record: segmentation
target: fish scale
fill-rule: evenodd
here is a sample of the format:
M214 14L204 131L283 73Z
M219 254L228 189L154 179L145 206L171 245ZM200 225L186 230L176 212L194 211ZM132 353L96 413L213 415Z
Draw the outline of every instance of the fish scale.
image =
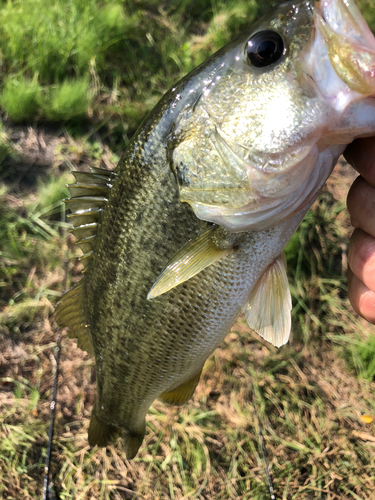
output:
M305 0L281 5L171 88L140 126L114 173L95 168L90 173L74 173L76 182L70 186L73 231L84 253L85 277L59 301L55 316L60 325L69 327L69 335L78 339L78 345L96 356L97 395L89 428L89 444L105 446L122 434L127 458L134 458L144 437L146 413L156 397L169 404L184 404L193 394L205 361L223 339L242 310L251 328L278 348L287 342L291 328L291 301L283 249L318 194L347 143L357 137L375 134L375 80L368 77L375 72L375 40L351 0L327 0L319 2Z

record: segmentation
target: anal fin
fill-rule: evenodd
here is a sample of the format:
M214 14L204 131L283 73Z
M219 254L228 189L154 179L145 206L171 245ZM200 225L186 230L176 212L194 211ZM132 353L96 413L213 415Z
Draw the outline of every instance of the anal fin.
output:
M283 254L270 265L258 281L250 294L248 302L243 310L250 328L257 333L267 341L278 347L282 346L288 341L291 329L291 314L292 304L288 280L286 272L286 264L285 255Z
M188 401L192 396L198 384L202 370L200 370L197 374L192 377L189 381L182 385L170 391L162 393L158 398L158 399L167 404L172 405L182 405Z

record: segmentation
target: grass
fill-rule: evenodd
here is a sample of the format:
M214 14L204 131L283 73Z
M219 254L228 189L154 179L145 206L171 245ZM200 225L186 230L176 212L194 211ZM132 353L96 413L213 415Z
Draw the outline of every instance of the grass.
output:
M52 122L55 121L67 121L74 118L79 118L87 113L92 99L91 92L87 78L82 78L71 81L66 81L50 89L49 95L45 99L42 105L43 112L46 118Z
M15 123L46 122L88 122L103 129L103 133L110 133L112 140L128 140L143 118L152 108L168 88L252 22L256 17L265 13L277 0L201 0L167 1L151 0L147 2L140 0L91 0L84 2L77 0L54 0L51 5L41 0L15 0L0 4L0 12L3 20L0 36L3 75L7 75L0 84L0 105L7 117ZM358 0L358 4L372 27L375 23L371 0Z
M16 122L26 122L24 121L34 122L38 117L38 113L41 102L41 88L37 80L33 80L22 78L10 78L5 81L0 98L0 103L3 108L10 118Z
M139 122L171 85L267 9L271 2L250 0L187 0L164 2L153 0L64 1L16 0L0 4L3 22L0 31L3 79L0 83L0 104L3 110L0 143L0 498L13 499L41 498L57 331L52 312L63 285L67 256L71 257L68 269L72 284L80 279L81 267L72 237L68 235L60 201L68 195L64 184L72 181L69 169L85 169L89 166L113 168ZM321 196L287 247L288 269L293 299L293 329L291 342L279 351L252 334L241 317L221 346L208 361L193 399L182 408L170 408L156 401L148 414L146 439L135 460L127 462L121 442L104 450L88 449L87 430L95 393L94 361L76 347L76 343L63 335L52 467L54 490L60 499L238 499L269 499L258 429L262 428L276 499L361 499L375 497L375 468L374 329L352 311L346 295L347 245L351 230L344 204L349 183L347 170L341 190L339 176ZM374 29L372 0L357 2Z
M57 177L53 173L48 179L38 181L36 191L22 200L13 195L4 186L0 198L0 339L4 336L17 336L32 327L37 315L47 317L54 309L53 303L60 294L59 287L62 277L61 264L67 254L61 253L61 239L66 230L65 216L61 201L68 194L65 184L67 180L66 175ZM53 212L50 221L46 217Z
M148 416L146 440L137 458L131 462L126 461L121 442L104 450L89 450L86 436L94 389L89 382L93 363L75 347L74 342L64 338L53 461L54 481L61 498L126 498L136 491L136 498L267 498L267 486L258 438L258 425L261 424L277 498L372 498L374 481L372 443L373 424L364 424L359 417L364 414L374 414L374 402L369 382L351 376L327 339L323 349L312 342L305 353L301 344L295 343L277 351L251 337L242 320L236 325L220 350L209 360L193 400L182 409L168 408L156 401ZM3 446L1 458L12 461L3 485L8 498L13 490L14 497L33 498L40 494L43 451L47 437L48 399L45 392L51 379L51 365L47 357L52 338L40 333L33 338L38 340L38 349L29 344L27 349L32 355L33 367L41 366L34 383L22 383L10 376L1 382L8 390L7 412L1 432ZM43 395L36 405L36 392ZM19 485L11 482L17 474ZM322 362L329 366L322 371Z
M36 120L58 122L91 118L95 123L111 120L117 130L132 133L141 120L168 88L225 43L272 3L268 0L259 5L256 1L235 0L205 0L161 2L153 0L146 3L139 0L125 1L119 0L104 1L54 0L52 6L41 0L18 0L0 4L0 10L3 21L0 33L0 45L2 49L2 66L7 78L0 87L0 103L10 120L20 123ZM89 88L90 97L81 102L77 97ZM68 86L72 87L72 100L69 100Z

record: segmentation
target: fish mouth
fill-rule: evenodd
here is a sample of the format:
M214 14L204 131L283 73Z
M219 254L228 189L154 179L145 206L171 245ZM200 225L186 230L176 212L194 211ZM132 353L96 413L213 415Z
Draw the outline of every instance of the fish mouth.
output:
M318 62L324 70L319 73L321 77L323 71L327 72L326 78L320 79L324 86L330 77L332 89L332 75L328 68L328 61L324 61L324 51L328 56L329 62L334 71L346 88L341 85L338 94L346 92L346 98L341 97L337 102L342 104L334 107L338 108L343 107L349 102L353 100L353 95L349 97L348 89L362 97L375 95L375 39L353 0L321 0L315 4L314 11L317 43L320 47L320 57Z

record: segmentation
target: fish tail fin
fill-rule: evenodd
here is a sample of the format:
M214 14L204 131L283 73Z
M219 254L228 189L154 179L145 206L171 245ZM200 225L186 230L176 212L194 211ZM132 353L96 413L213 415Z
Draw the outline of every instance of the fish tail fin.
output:
M145 433L145 427L143 430L137 433L126 431L122 432L122 436L127 459L129 460L134 458L138 451L143 441Z
M88 440L91 447L95 446L104 447L115 441L120 435L123 439L127 459L129 460L135 457L143 441L145 433L145 420L142 424L137 432L126 430L120 433L120 429L113 425L107 423L103 421L98 417L95 405L92 411L88 434Z
M119 435L119 431L117 427L102 421L97 415L95 405L92 411L90 423L88 433L88 440L91 447L96 445L100 447L105 447L116 439Z

